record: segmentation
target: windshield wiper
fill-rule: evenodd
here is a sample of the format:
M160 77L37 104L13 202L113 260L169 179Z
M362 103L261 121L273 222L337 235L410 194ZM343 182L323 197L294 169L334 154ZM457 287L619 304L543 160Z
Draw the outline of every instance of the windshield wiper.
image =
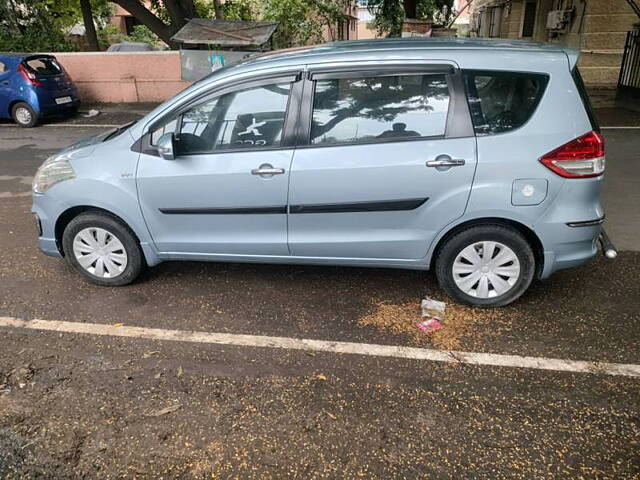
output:
M134 120L122 126L117 128L106 136L103 140L104 141L110 140L110 139L114 138L122 133L132 126L138 121Z

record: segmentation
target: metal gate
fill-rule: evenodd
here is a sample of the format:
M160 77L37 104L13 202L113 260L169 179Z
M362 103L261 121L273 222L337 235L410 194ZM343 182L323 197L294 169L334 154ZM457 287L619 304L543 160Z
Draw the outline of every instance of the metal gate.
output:
M623 57L618 84L619 89L636 95L640 95L640 29L635 29L627 33Z

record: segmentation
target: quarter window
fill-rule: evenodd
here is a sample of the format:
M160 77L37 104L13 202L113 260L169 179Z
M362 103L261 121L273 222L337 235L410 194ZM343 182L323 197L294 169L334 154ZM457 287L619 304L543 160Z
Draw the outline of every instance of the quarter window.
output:
M315 82L311 136L311 144L334 144L406 139L423 137L444 136L450 99L446 76L438 74L428 75L404 75L321 80Z
M533 114L545 90L548 80L547 75L528 73L484 71L464 71L466 91L476 135L488 135L506 132L518 128L526 123Z

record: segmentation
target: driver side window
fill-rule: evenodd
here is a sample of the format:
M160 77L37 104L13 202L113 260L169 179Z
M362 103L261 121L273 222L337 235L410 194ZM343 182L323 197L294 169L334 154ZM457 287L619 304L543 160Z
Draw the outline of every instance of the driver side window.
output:
M206 153L222 150L246 149L276 147L280 147L291 86L290 83L279 83L237 90L206 101L195 106L185 112L178 119L174 119L152 133L151 143L155 144L162 134L173 131L176 135L179 154L184 155Z

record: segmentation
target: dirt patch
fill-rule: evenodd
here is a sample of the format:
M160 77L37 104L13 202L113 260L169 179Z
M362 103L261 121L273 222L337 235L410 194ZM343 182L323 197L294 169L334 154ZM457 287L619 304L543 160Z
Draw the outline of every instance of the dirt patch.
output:
M394 333L407 335L412 343L416 345L431 345L439 349L448 350L461 350L469 342L487 334L487 325L501 320L504 315L503 311L495 309L483 309L466 307L451 302L447 302L443 328L432 334L426 335L415 326L422 320L419 300L401 303L392 303L377 299L372 302L371 312L358 320L361 325L372 326L378 329Z

